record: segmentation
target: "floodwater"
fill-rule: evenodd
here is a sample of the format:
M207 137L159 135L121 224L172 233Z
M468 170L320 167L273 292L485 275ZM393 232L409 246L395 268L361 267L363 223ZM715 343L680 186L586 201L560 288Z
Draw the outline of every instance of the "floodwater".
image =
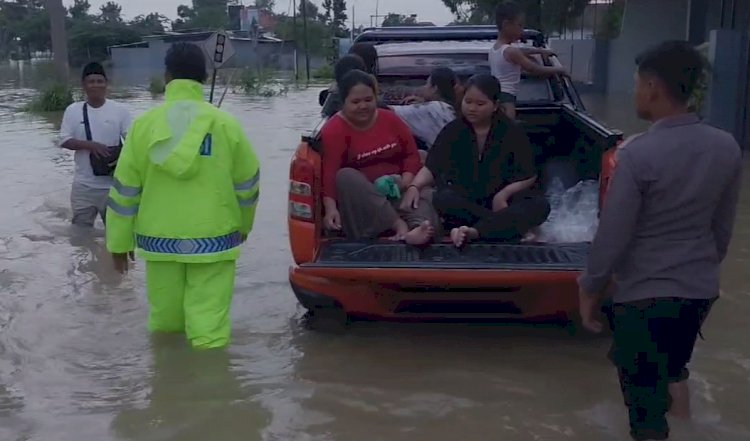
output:
M229 94L223 106L241 120L262 161L262 195L255 229L240 261L233 311L233 345L225 352L201 354L186 348L181 339L151 339L147 332L143 264L124 278L113 273L103 243L101 223L93 235L70 227L69 191L72 177L72 155L54 145L60 116L34 116L19 112L32 93L6 66L0 78L0 404L0 440L7 441L168 441L239 440L340 441L627 440L627 421L614 372L605 357L608 339L573 336L561 329L498 325L410 325L356 324L344 335L309 331L286 279L290 259L285 222L288 162L301 133L317 122L317 88L290 91L287 96L260 99ZM693 425L675 425L673 440L750 440L750 319L750 290L746 273L750 256L750 192L743 194L733 248L724 268L723 296L711 314L694 357L691 382L695 419ZM123 101L136 114L158 103L142 88L130 88ZM628 114L618 106L607 118Z

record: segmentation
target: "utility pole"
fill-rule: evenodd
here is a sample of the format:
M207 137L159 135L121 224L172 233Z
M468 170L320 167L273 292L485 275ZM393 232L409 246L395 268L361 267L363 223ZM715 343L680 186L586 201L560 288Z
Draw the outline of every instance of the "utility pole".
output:
M68 52L66 31L65 26L65 19L66 13L61 0L46 0L45 6L50 18L50 26L52 47L54 63L57 71L58 79L67 85L69 77Z
M303 25L305 56L306 78L307 82L311 81L310 80L310 63L308 43L307 22L307 10L306 5L309 0L301 0L302 4Z
M294 64L295 80L299 80L298 57L298 45L297 22L297 13L296 0L292 0L293 18L293 38L295 46L294 51Z

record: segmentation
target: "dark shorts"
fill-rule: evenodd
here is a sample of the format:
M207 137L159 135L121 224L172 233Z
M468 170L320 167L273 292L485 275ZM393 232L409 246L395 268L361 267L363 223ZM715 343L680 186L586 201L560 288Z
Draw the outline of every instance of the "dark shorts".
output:
M503 92L501 92L500 97L500 103L508 103L513 104L515 105L517 101L516 96L509 93Z
M613 332L613 343L609 353L609 358L617 368L624 399L629 410L631 433L634 440L668 439L669 430L665 416L671 404L668 389L668 384L686 380L689 376L687 365L691 358L696 340L702 325L716 299L699 300L679 298L657 298L628 303L617 303L612 306L608 316Z

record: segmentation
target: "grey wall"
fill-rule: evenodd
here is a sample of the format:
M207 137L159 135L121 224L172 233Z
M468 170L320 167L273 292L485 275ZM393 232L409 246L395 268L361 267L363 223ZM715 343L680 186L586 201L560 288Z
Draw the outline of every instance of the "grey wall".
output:
M636 56L647 48L662 41L670 39L686 39L688 0L628 0L625 9L622 31L618 38L610 41L607 92L615 96L629 94L632 90Z
M294 70L294 61L295 47L294 43L284 42L260 42L256 43L250 40L232 40L232 45L236 54L221 67L226 68L257 67L259 62L261 66L275 69L288 70ZM155 72L162 71L164 66L164 57L171 44L155 39L148 41L149 46L145 48L111 48L112 64L118 68L137 69L143 69ZM315 70L326 64L326 60L319 57L310 57L311 70ZM298 53L300 70L304 67L305 60L303 53Z
M584 84L593 84L595 80L593 76L594 72L593 66L596 40L592 39L550 39L549 43L551 48L555 51L561 63L568 68L571 73L571 78L575 81Z

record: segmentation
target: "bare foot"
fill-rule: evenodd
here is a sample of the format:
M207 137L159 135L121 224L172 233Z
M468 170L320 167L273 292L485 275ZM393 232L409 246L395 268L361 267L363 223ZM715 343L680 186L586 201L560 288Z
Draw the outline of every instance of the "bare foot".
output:
M433 237L435 233L434 228L429 221L424 221L421 225L415 228L407 233L404 238L406 243L412 245L423 245L429 242Z
M532 229L525 234L521 241L523 243L532 243L537 242L538 238L538 235L536 229Z
M476 239L478 237L478 233L476 229L466 226L462 226L458 228L454 228L451 232L451 239L455 246L460 248L461 247L472 240Z

